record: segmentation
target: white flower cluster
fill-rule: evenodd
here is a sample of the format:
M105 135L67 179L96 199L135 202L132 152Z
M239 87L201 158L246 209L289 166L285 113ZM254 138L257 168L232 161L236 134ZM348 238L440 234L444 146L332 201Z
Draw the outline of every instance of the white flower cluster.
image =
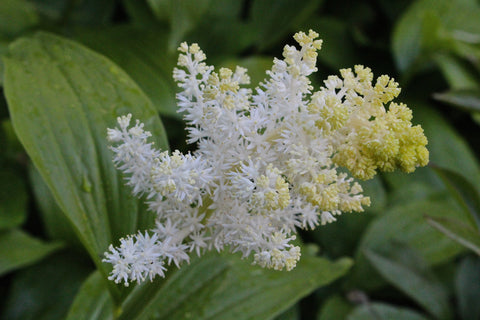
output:
M131 115L119 117L117 128L108 130L108 138L113 144L114 162L125 174L134 194L146 196L150 208L156 215L156 228L121 239L119 247L110 246L104 261L114 264L110 279L128 285L129 281L151 279L157 275L163 276L167 264L188 262L190 251L198 254L211 249L241 252L244 258L253 255L254 263L267 268L292 270L300 257L300 248L291 243L295 238L296 228L311 228L331 222L342 212L363 211L362 206L370 204L369 198L362 195L362 187L345 173L338 171L338 164L343 162L355 177L366 177L365 170L386 169L380 164L390 161L395 167L400 164L393 153L379 151L366 141L358 142L366 128L373 140L381 143L391 130L386 121L384 127L370 123L385 118L384 104L398 94L397 84L387 76L372 87L369 69L356 66L357 77L348 69L342 70L343 79L330 77L318 92L313 93L308 76L316 70L317 51L322 46L317 33L297 33L294 37L301 47L285 46L282 60L276 59L267 79L254 92L241 86L250 82L245 69L239 67L234 71L222 67L217 73L203 61L207 58L197 45L180 44L179 68L174 70L174 78L182 89L178 96L179 108L188 124L189 143L198 143L198 150L191 154L160 152L146 141L150 135L139 121L130 128ZM422 165L419 154L424 139L416 144L418 152L413 154L415 165ZM405 119L390 115L393 122ZM398 146L407 145L398 137Z

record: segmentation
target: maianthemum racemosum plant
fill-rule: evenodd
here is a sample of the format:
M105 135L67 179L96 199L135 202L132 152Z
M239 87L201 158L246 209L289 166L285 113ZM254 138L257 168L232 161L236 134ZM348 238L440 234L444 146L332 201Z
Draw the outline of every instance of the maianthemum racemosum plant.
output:
M137 196L145 195L150 210L156 214L156 223L153 229L122 238L119 247L110 246L103 261L114 265L109 279L127 286L131 280L139 282L163 275L167 266L173 263L178 267L189 260L189 253L228 249L234 252L241 252L243 257L253 256L254 263L266 268L292 270L300 258L300 248L292 244L297 228L307 229L335 221L335 217L343 212L361 211L370 204L370 199L362 194L362 188L354 179L370 179L379 171L392 171L397 168L409 172L428 163L427 140L420 126L411 126L412 112L405 104L390 102L401 92L397 82L385 75L380 76L373 85L371 69L358 65L353 69L340 69L341 77L329 76L320 89L314 92L308 76L316 71L317 50L323 45L316 32L310 30L308 34L300 32L293 37L301 47L285 46L282 60L276 59L265 80L253 91L241 86L250 82L245 68L237 67L235 71L223 67L217 72L204 62L206 57L197 44L180 44L178 66L173 75L181 90L177 96L179 108L188 124L188 143L198 143L198 149L192 154L156 150L148 140L150 134L138 120L131 126L131 114L118 118L118 127L108 130L108 139L113 145L114 163L125 174L127 182Z

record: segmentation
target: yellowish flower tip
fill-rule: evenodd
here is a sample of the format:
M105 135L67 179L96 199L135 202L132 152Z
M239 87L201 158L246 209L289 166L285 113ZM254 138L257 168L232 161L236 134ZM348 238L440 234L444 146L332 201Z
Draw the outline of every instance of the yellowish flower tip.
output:
M242 83L248 82L250 78L244 76L243 73L246 72L246 69L240 68L238 72L234 74L232 70L227 68L220 68L218 75L216 72L212 72L209 76L207 80L208 85L203 91L203 97L205 101L212 101L216 100L223 103L221 104L227 109L231 110L235 108L235 103L234 94L237 93L240 88L238 81L233 80L234 76L239 78Z
M311 103L306 106L310 114L315 115L316 118L315 122L315 126L327 133L334 131L342 127L348 119L349 114L347 106L343 104L339 97L335 95L327 95L322 91L317 91L312 96Z
M276 168L269 164L266 171L277 176L276 177L274 184L268 176L262 175L258 177L256 183L258 188L269 190L264 193L263 201L261 200L259 195L256 195L259 201L259 205L261 205L267 210L271 210L284 209L289 205L290 201L290 194L289 185L284 178L279 175L280 171Z

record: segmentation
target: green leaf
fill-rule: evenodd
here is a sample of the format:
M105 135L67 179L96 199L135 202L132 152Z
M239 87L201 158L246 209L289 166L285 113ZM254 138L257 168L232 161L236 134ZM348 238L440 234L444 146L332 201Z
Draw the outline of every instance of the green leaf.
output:
M427 199L395 206L386 211L369 224L360 241L355 259L356 263L350 274L348 281L349 286L367 289L375 288L382 284L364 255L365 251L369 250L382 252L388 249L388 242L392 240L407 244L419 253L422 258L430 265L437 265L452 258L465 249L425 223L424 214L431 213L439 217L456 217L460 219L465 219L467 215L442 194L442 198Z
M132 78L148 96L158 111L163 115L167 115L181 118L177 111L176 100L175 95L177 86L173 80L173 69L176 65L177 59L177 54L169 54L167 50L167 34L162 29L148 30L141 30L133 28L129 26L119 26L103 29L77 30L77 39L96 51L103 54L109 58L129 74Z
M61 243L45 243L28 235L22 231L15 229L0 232L0 275L26 266L34 263L62 247Z
M25 220L27 211L27 203L28 197L25 183L22 177L11 168L2 168L0 171L0 230L20 226Z
M448 217L441 217L426 215L425 218L428 223L451 239L464 246L465 247L470 249L476 253L480 256L480 233L470 225L463 222L464 220L457 219Z
M91 320L110 319L114 319L114 307L113 302L107 290L106 284L100 273L97 271L90 275L82 285L69 310L66 320Z
M147 0L148 5L149 4L157 18L161 21L167 21L170 26L170 38L168 42L168 49L171 53L176 49L187 33L194 28L200 23L203 16L208 10L211 0L184 0L180 1L174 0Z
M480 33L480 28L477 22L480 12L480 8L475 1L465 0L449 1L451 0L420 0L414 2L404 13L398 21L393 33L393 40L392 44L393 52L397 65L401 71L404 71L412 66L414 63L419 61L419 57L424 54L436 53L440 48L449 50L453 49L453 41L459 39L458 34L471 33Z
M458 268L455 283L456 295L459 313L462 320L476 319L480 318L480 304L477 302L480 301L480 257L465 257L461 262Z
M38 171L32 164L29 168L29 174L35 200L38 207L45 231L49 238L53 240L59 240L64 243L78 248L82 247L76 235L71 223L56 202L51 192Z
M225 270L218 273L216 277L205 283L200 287L192 286L192 280L205 277L194 277L190 280L181 274L182 270L177 274L179 278L171 279L170 286L165 285L152 300L159 315L158 319L183 319L188 315L195 315L197 319L269 319L285 310L299 299L318 287L325 285L344 274L351 265L351 261L347 259L339 260L335 264L323 259L308 257L303 257L297 267L289 272L283 272L261 269L237 258L229 258ZM202 267L197 270L205 275L212 269L211 262L203 258L199 260ZM177 293L182 291L184 298ZM185 296L185 292L190 292L189 296ZM257 301L263 301L260 306ZM219 262L212 261L215 265Z
M395 306L383 303L371 303L373 304L363 305L357 308L345 319L350 320L364 320L381 319L412 320L429 320L426 317L414 311L407 308Z
M346 319L347 315L351 312L353 308L352 304L348 302L343 298L337 295L332 295L323 305L317 317L317 320L331 320Z
M282 313L278 316L275 317L274 320L300 320L300 308L298 303L297 303Z
M449 308L447 291L438 280L434 277L432 272L419 255L407 246L396 243L391 245L388 254L382 254L367 249L365 253L368 259L380 274L391 284L413 299L432 315L439 319L450 319L451 315L451 311Z
M91 271L91 265L89 261L80 257L74 252L63 251L50 257L31 267L18 272L12 280L9 294L6 300L4 311L0 317L3 319L18 320L58 320L65 319L66 314L71 303L82 282Z
M451 170L435 166L431 166L434 170L442 179L449 189L452 195L456 198L458 202L467 213L472 226L476 226L480 231L480 195L475 187L466 179L461 175Z
M185 319L191 317L199 320L204 319L272 319L286 310L302 297L319 287L328 284L347 272L352 263L350 259L343 259L333 262L324 259L306 256L302 258L296 268L289 272L266 270L241 260L237 256L209 254L203 257L193 259L190 264L170 273L164 281L156 280L152 283L146 283L135 288L116 312L119 319ZM102 286L98 281L102 278L92 276L88 284L84 285L73 306L79 319L111 319L111 315L107 315L111 303L103 299ZM96 304L92 306L92 300L87 298L89 292L98 299ZM93 313L105 315L101 317L93 316ZM91 310L87 314L81 310Z
M256 43L260 51L267 49L291 32L297 32L296 26L301 24L311 16L321 4L322 0L304 0L300 1L278 0L254 0L251 6L250 18L252 26L256 32L257 39ZM308 32L308 30L303 31Z
M0 3L0 37L4 37L13 38L22 32L38 23L38 17L36 13L35 8L30 1L24 0L2 0Z
M79 1L57 0L29 0L34 3L34 5L37 11L49 20L52 20L63 25L104 25L108 23L113 13L115 5L115 0L85 0Z
M151 28L155 28L159 26L159 22L158 22L149 5L146 0L122 0L122 5L123 3L124 8L130 19L130 21L134 26L139 27L146 29Z
M472 89L468 89L464 90L453 90L442 93L437 93L432 96L437 100L468 111L475 112L480 112L480 91Z
M5 91L13 124L19 138L63 212L68 216L83 244L102 273L107 273L100 260L109 244L123 236L152 225L153 215L146 214L146 206L131 195L113 164L111 151L107 148L106 129L115 126L116 117L129 113L146 124L145 128L153 134L152 139L158 148L167 149L163 127L150 101L126 73L108 59L89 50L75 42L45 33L38 33L30 37L22 38L12 44L8 56L5 60Z
M437 54L432 58L435 62L440 68L450 87L454 90L473 90L478 89L479 85L477 82L477 75L473 71L470 65L466 64L458 58L452 55L444 54Z
M0 86L3 86L3 77L4 69L2 57L7 51L8 50L8 46L10 42L10 40L8 40L2 37L0 37Z

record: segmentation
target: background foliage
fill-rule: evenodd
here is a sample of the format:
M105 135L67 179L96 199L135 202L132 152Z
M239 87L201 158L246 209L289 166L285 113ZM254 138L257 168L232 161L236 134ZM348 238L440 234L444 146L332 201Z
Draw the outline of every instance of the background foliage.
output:
M479 167L480 83L480 2L476 0L431 0L399 1L377 0L300 0L1 0L0 5L0 87L0 315L4 319L331 319L480 319L480 227ZM110 268L101 262L103 251L122 236L151 226L152 218L141 201L132 197L114 168L106 142L106 128L114 125L117 116L130 112L143 121L163 148L187 150L181 116L176 113L172 70L176 62L176 48L180 41L197 42L206 52L209 64L247 67L255 86L296 31L314 29L325 39L314 82L317 86L329 75L356 64L368 65L377 76L385 73L395 77L403 90L400 98L414 110L414 122L422 125L428 138L432 164L411 174L385 174L363 184L374 204L363 214L343 214L336 223L302 234L303 258L293 272L265 271L229 254L210 254L168 274L166 279L124 289L105 280Z

